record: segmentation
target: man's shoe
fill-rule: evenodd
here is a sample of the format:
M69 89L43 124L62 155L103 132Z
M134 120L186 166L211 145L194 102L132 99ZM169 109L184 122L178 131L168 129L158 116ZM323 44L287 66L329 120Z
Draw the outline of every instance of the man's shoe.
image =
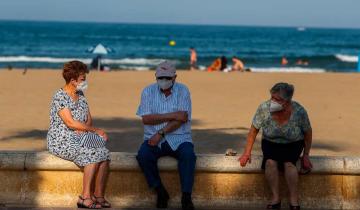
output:
M169 195L165 188L162 186L161 186L156 189L157 193L157 202L156 207L159 208L167 208L168 206Z
M195 209L191 198L191 194L189 193L183 193L181 202L182 204L182 210L193 210Z

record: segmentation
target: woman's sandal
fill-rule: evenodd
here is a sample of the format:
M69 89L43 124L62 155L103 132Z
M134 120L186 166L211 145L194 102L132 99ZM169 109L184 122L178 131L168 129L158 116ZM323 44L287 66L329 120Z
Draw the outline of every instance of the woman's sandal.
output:
M78 202L77 205L78 208L94 209L101 209L101 205L100 207L97 206L97 202L95 202L90 198L84 198L81 196L79 196L79 198L81 201L81 203ZM85 199L86 200L91 200L92 202L92 203L88 205L84 204Z
M299 205L295 206L294 206L290 204L289 207L290 210L300 210L300 206Z
M277 209L277 210L281 209L281 200L279 203L273 204L268 204L266 209Z
M103 197L96 197L94 194L93 196L98 204L100 204L102 208L111 208L111 204ZM99 199L101 200L99 203Z

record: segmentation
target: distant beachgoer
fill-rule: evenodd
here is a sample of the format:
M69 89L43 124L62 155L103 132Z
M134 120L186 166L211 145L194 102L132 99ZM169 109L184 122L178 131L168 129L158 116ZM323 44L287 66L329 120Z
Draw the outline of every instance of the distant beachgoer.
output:
M244 64L238 57L234 56L232 58L233 65L232 66L232 71L239 71L243 72L245 71Z
M257 135L262 128L262 148L263 156L262 169L265 169L265 176L272 193L272 197L271 202L267 205L267 209L281 209L281 199L279 193L279 170L284 171L284 176L287 182L290 196L289 201L291 210L300 210L298 199L298 171L296 167L296 163L303 152L302 165L303 173L309 172L312 167L309 157L312 141L312 128L305 108L298 103L292 100L294 89L293 85L287 83L277 83L270 89L271 99L261 104L258 108L254 117L247 139L247 143L243 154L239 159L241 167L245 167L248 162L251 163L251 151Z
M190 47L190 48L190 70L196 70L197 68L197 53L195 49L196 48Z
M281 61L281 65L285 66L286 65L288 64L288 61L285 56L283 56Z
M84 173L83 178L83 186L82 193L77 203L78 208L90 208L95 209L111 207L110 203L104 198L105 189L109 166L110 158L110 153L106 146L108 138L104 130L92 126L92 120L88 104L83 92L87 88L86 75L89 71L86 65L79 61L71 61L64 64L63 73L63 77L66 84L53 95L50 113L50 126L47 135L47 147L49 152L54 155L63 159L68 160L83 168Z
M221 65L220 70L223 71L227 68L227 60L225 56L221 56Z
M221 65L222 67L221 62L221 58L216 58L213 62L207 69L208 72L216 71L220 71L221 69Z
M10 71L14 68L10 65L7 66L9 71Z
M25 75L26 74L28 69L26 68L28 67L25 67L23 73L21 74Z
M102 67L98 65L101 65L100 60L101 62L101 57L102 56L98 55L96 57L92 59L92 61L90 65L92 69L100 70L101 68Z
M296 65L301 65L305 66L309 65L309 62L305 60L299 59L296 63Z

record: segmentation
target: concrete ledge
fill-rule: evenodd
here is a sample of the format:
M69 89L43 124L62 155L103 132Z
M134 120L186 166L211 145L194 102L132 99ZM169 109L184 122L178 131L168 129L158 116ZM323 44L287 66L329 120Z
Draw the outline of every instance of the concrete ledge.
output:
M12 204L39 206L74 206L76 199L82 188L82 173L78 167L70 162L56 157L46 152L0 152L0 203L5 205ZM263 207L266 203L270 193L260 168L262 157L253 155L251 164L244 168L240 167L236 157L228 157L217 154L198 154L194 191L194 202L197 206L208 207ZM314 169L310 175L301 176L299 186L301 194L301 202L303 207L308 208L342 209L356 209L360 204L360 157L312 157ZM107 196L116 206L129 207L153 207L155 199L154 195L148 188L141 172L138 167L134 153L112 153L111 172L108 185ZM169 158L161 158L158 165L161 171L161 176L171 195L172 199L170 204L175 207L179 206L180 194L176 160ZM287 194L284 180L282 180L282 194L285 199Z
M39 170L72 171L77 171L80 169L71 162L58 158L46 152L0 152L0 170ZM238 156L225 156L221 154L198 154L196 167L197 171L218 172L252 173L263 173L261 169L260 169L262 158L261 156L252 156L252 163L243 168L239 167ZM360 157L324 157L317 156L311 157L314 167L312 173L315 174L360 175ZM111 165L111 171L128 170L137 170L139 169L135 158L136 154L132 153L116 152L111 153L112 160ZM159 160L159 168L162 170L177 170L176 159L165 157Z

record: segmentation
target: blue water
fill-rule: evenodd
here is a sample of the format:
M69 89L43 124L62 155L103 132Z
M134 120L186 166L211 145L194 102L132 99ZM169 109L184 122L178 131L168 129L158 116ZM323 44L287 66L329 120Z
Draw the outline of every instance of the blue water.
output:
M284 70L333 71L351 72L356 71L357 57L360 51L360 30L352 29L323 29L307 28L303 31L296 28L220 26L174 25L128 24L88 23L47 22L0 21L0 67L57 68L61 68L64 61L75 59L80 59L87 63L91 62L93 55L87 52L88 48L99 43L111 48L115 51L107 56L105 61L112 69L119 68L136 69L140 70L153 68L163 59L173 60L179 68L188 68L189 46L195 47L198 54L198 62L201 67L208 66L217 56L226 55L231 65L231 57L235 55L241 58L245 63L246 67L261 71ZM283 55L289 60L289 66L280 69L280 60ZM309 66L298 66L294 63L299 59L304 59L309 62ZM169 46L169 40L177 41L175 46Z

